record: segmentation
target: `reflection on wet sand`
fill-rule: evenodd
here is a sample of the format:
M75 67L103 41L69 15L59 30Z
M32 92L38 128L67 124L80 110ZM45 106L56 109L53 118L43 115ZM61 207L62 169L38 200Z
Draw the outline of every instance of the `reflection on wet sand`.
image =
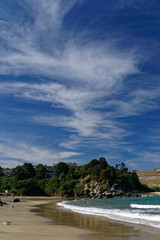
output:
M90 215L85 215L65 210L63 208L56 206L55 202L49 204L41 206L37 211L38 215L40 215L46 218L50 219L51 223L53 224L60 225L64 225L81 228L82 229L90 230L91 232L87 237L88 240L92 239L97 240L102 240L106 239L115 240L119 239L120 240L143 240L141 239L150 240L156 240L160 239L160 232L159 232L155 229L150 229L150 232L148 232L148 229L144 227L142 228L142 227L138 229L138 226L134 227L133 225L129 225L122 223L106 219L107 218L101 217L97 217Z

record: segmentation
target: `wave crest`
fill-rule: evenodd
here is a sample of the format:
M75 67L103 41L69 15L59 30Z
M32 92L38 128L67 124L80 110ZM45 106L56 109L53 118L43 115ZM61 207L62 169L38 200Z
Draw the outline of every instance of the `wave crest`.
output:
M131 204L130 207L132 208L145 209L160 209L160 205L150 205L136 204Z

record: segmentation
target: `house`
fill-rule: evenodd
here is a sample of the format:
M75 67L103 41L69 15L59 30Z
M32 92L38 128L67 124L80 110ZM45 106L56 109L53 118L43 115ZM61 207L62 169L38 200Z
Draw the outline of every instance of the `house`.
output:
M49 171L51 172L47 172L45 175L46 178L53 178L55 176L55 172L54 174L56 167L55 165L51 166L44 165L47 171Z
M56 175L53 173L46 173L45 176L45 178L52 178Z
M4 175L11 175L13 171L13 169L8 169L4 170Z
M45 174L45 178L53 178L55 176L55 172L54 174L56 167L56 166L54 163L53 166L44 165L45 169L46 167L47 172ZM34 165L35 170L37 167L37 165Z
M56 167L55 163L53 166L50 166L44 165L47 171L48 170L52 170L54 172L56 168Z

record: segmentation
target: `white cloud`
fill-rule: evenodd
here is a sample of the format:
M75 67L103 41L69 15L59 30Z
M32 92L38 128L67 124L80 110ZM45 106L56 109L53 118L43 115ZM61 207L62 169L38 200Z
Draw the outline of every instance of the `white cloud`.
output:
M150 15L151 13L151 9L155 8L156 11L159 6L159 0L155 0L154 2L150 1L146 2L145 0L127 0L129 1L121 0L117 0L115 6L114 4L115 9L119 10L119 9L123 8L128 7L139 9L141 9L147 13L150 9Z
M31 162L32 164L36 164L40 163L49 165L53 165L53 163L56 163L60 161L70 161L78 156L82 155L82 153L70 151L63 151L51 150L41 146L33 146L23 142L14 141L13 139L1 138L0 141L0 166L5 167L14 167L18 165L22 165L25 162Z
M68 88L60 84L36 84L18 83L16 82L12 84L10 83L0 83L0 94L12 94L17 97L27 98L27 100L46 101L50 103L57 108L63 108L70 111L66 116L63 114L60 115L55 113L54 115L50 113L50 114L44 116L43 114L33 116L30 118L38 123L47 125L55 127L62 127L71 132L75 132L79 137L93 137L97 139L103 139L112 140L117 138L119 139L123 139L123 137L127 136L132 133L125 130L124 125L108 116L101 112L101 109L94 109L96 106L95 102L101 98L101 94L99 94L99 91L93 93L88 91L81 92L80 90L73 88ZM102 94L103 97L103 91Z
M139 55L134 51L128 51L126 52L118 50L112 41L98 42L94 40L82 39L77 39L74 34L65 41L59 49L57 39L61 42L62 27L64 17L77 1L48 0L47 2L43 0L39 1L35 0L34 1L20 2L27 13L33 15L33 20L24 24L17 22L9 22L7 27L3 26L3 32L2 37L8 42L8 49L4 48L0 57L1 66L0 71L1 74L37 74L45 77L48 76L53 79L57 79L61 83L37 84L16 83L0 84L0 92L12 94L16 96L28 99L34 99L38 101L46 101L54 104L54 107L62 107L72 112L69 116L60 116L61 120L61 126L66 127L78 132L80 136L93 136L97 135L103 137L107 137L106 131L98 134L100 126L108 130L108 125L110 128L112 124L107 123L111 120L101 114L99 110L94 110L102 97L111 97L115 92L123 87L123 81L128 75L137 73L139 71L137 66L139 62ZM59 116L52 121L52 125L60 124ZM111 130L114 132L122 132L118 125ZM45 122L50 121L45 118L41 117L40 120L44 119ZM66 39L69 36L65 35Z
M128 53L124 54L117 53L113 53L109 50L99 46L94 46L93 48L89 45L85 47L75 46L72 45L63 50L63 54L59 53L60 57L49 56L41 52L38 52L33 49L26 49L26 53L7 53L6 57L3 54L0 58L1 66L0 74L9 74L13 73L20 74L28 73L28 71L33 74L41 74L41 75L59 79L59 81L66 80L71 84L75 84L82 87L86 87L93 90L96 89L104 89L109 92L111 91L115 91L115 88L121 86L122 80L126 77L131 74L137 73L136 60L134 54L128 56Z
M156 89L143 89L139 87L139 89L131 91L130 90L126 96L121 99L112 99L106 102L105 105L107 107L113 110L109 113L113 116L111 117L125 117L139 115L152 110L160 108L159 107L156 101L160 98L159 97L160 90L158 86Z
M159 167L159 160L160 152L152 152L151 149L148 149L148 151L146 150L147 151L142 151L138 153L136 151L136 158L132 158L132 159L126 161L126 164L132 169L139 169L145 171L151 170Z
M31 101L35 100L39 104L44 101L51 104L51 113L44 115L45 113L26 116L31 122L57 127L62 127L70 133L68 141L64 140L58 145L69 149L73 149L85 143L112 149L125 144L124 139L132 133L121 119L130 116L139 115L157 107L155 99L159 97L159 89L142 90L136 82L136 89L130 89L126 95L125 81L130 75L139 73L139 63L141 59L138 52L133 49L125 51L116 46L117 41L105 39L102 43L84 33L76 34L73 29L65 31L63 23L66 16L78 0L31 0L23 1L19 0L27 20L23 17L19 18L9 14L3 21L0 21L0 36L2 40L0 60L1 67L0 74L5 75L10 74L39 76L43 79L43 83L19 82L14 82L6 81L0 83L0 94L11 95L17 98L22 98ZM43 162L46 155L47 162L52 161L54 154L58 159L70 157L79 155L79 153L62 151L60 152L47 150L39 147L32 147L24 144L19 147L8 147L9 145L2 145L2 157L11 158ZM55 112L57 108L65 110L63 114ZM123 7L124 1L119 1L123 4L119 7Z
M82 144L88 139L93 146L98 146L98 142L100 141L102 147L105 139L107 142L107 147L114 148L123 144L125 146L124 138L135 133L128 129L129 126L117 119L118 116L122 118L130 116L139 115L157 107L155 100L159 95L159 90L139 90L131 92L128 97L126 96L127 101L124 101L117 99L110 100L112 96L112 93L106 95L109 99L104 105L100 103L102 98L105 96L105 91L99 90L93 92L86 88L83 92L79 89L74 87L70 88L64 85L55 83L40 83L34 84L15 82L13 83L8 82L4 83L0 83L0 93L5 95L10 94L19 98L24 98L28 100L35 100L39 102L47 102L51 104L51 111L55 108L62 108L67 110L66 116L64 113L59 114L54 111L54 114L50 113L43 115L43 113L38 115L34 114L27 119L33 122L54 127L61 127L70 132L71 136L67 141L62 141L59 146L73 149ZM72 139L73 133L77 135L77 138ZM104 106L108 111L103 111Z
M5 44L1 46L1 52L0 61L1 65L0 72L2 74L25 74L29 73L52 77L64 82L65 79L68 83L93 89L104 89L107 91L115 91L115 87L121 85L121 81L127 76L138 72L137 65L139 61L139 57L137 53L133 51L122 52L116 48L112 41L99 42L89 39L78 38L72 32L72 38L69 32L65 32L65 36L62 27L64 17L77 1L48 0L47 2L42 0L39 1L35 0L33 1L27 1L31 7L26 9L27 13L31 11L33 16L33 20L22 24L21 22L8 22L7 26L2 23L2 30L0 30L0 34L1 36L7 44L7 49ZM22 2L23 7L27 5ZM65 41L61 40L65 37Z

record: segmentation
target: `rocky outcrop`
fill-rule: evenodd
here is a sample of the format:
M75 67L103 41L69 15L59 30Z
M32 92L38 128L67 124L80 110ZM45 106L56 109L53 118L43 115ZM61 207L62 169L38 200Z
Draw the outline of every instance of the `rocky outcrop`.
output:
M108 198L123 197L140 196L140 193L136 190L132 192L124 192L123 190L119 189L118 190L112 187L111 189L105 188L104 187L101 183L96 182L92 182L89 184L85 185L84 197L85 196L93 199L98 198ZM88 185L88 189L87 187Z

